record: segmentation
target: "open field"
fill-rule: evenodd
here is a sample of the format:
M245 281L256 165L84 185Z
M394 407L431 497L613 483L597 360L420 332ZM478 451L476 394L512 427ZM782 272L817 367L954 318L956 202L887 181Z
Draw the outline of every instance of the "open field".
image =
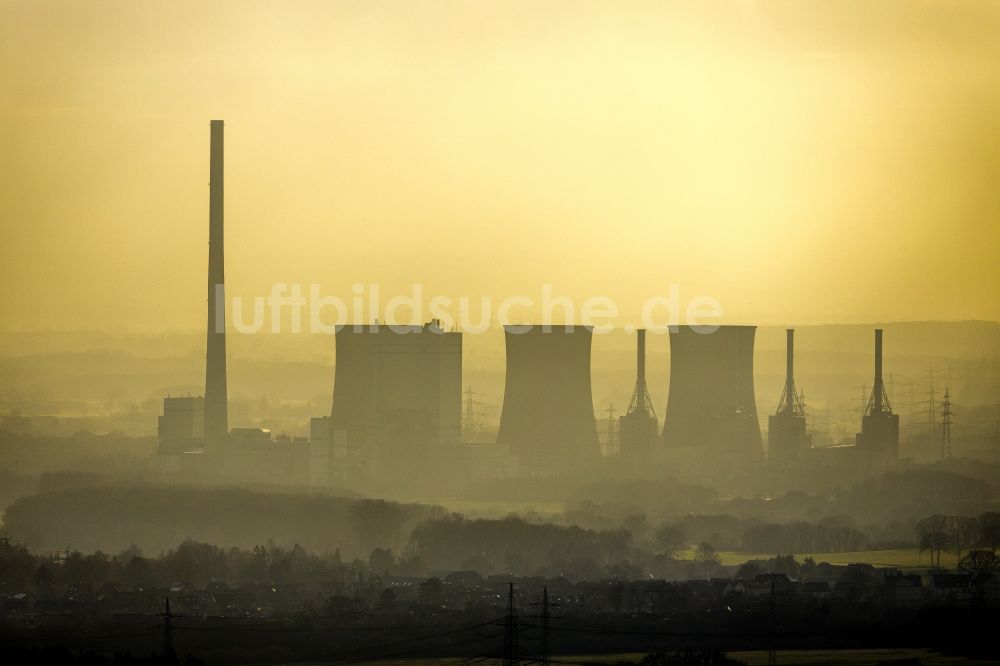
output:
M955 656L948 656L925 649L864 649L860 650L833 650L777 651L777 664L804 666L852 666L873 665L886 662L890 663L906 659L912 659L923 666L963 666L975 664L983 666L989 663L995 663ZM769 663L767 651L751 651L749 652L732 652L727 654L732 658L744 661L750 666L765 665Z
M902 549L823 553L795 553L796 561L802 562L808 557L812 557L817 563L824 562L837 565L844 565L854 563L864 563L879 567L890 567L902 569L926 568L931 566L930 554L916 548ZM729 566L738 565L752 559L765 560L775 557L775 553L758 553L735 551L720 551L718 555L723 565ZM942 553L940 565L946 568L956 567L958 559L954 552ZM684 559L694 559L694 549L689 549L679 554Z
M502 518L512 514L522 515L529 514L551 515L560 513L565 510L565 505L561 502L513 501L514 500L499 502L488 500L473 500L461 498L426 498L418 501L425 503L439 505L452 512L460 513L471 518Z
M911 659L924 666L986 666L1000 662L977 660L955 656L947 656L930 650L917 648L900 648L896 649L824 650L813 650L777 651L776 660L779 665L814 666L873 666L880 663ZM578 664L583 666L637 662L645 655L639 654L612 654L608 655L591 655L553 656L553 664ZM460 665L470 663L462 658L418 658L362 662L362 666L415 666ZM768 653L763 651L728 652L729 657L746 662L750 666L762 666L768 664ZM489 666L500 663L499 659L475 662ZM325 662L310 662L296 666L325 666Z

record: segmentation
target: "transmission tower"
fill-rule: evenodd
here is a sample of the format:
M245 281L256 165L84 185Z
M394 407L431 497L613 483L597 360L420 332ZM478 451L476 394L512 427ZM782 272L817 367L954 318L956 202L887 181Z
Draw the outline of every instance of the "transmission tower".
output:
M869 397L867 383L854 387L860 391L859 400L859 412L862 416L865 414L867 402Z
M471 442L478 432L481 425L480 416L477 407L483 403L473 400L474 393L470 384L465 393L465 399L463 402L463 413L462 426L465 442Z
M770 624L770 644L768 654L768 666L776 666L777 662L776 648L777 632L777 610L775 584L773 579L770 584L769 606Z
M620 454L617 438L616 425L617 420L615 416L617 412L611 402L609 407L606 411L608 415L607 421L608 425L607 436L607 447L608 455L613 456Z
M172 616L170 605L169 596L165 600L164 620L163 649L164 659L171 661L175 660L174 659Z
M933 369L929 371L929 387L927 391L927 400L922 403L926 405L926 415L927 421L926 425L928 433L933 437L937 430L937 394L935 386L935 381Z
M559 608L559 604L550 603L547 591L547 586L543 586L543 593L541 601L528 604L529 606L540 607L540 613L526 616L527 617L541 619L540 653L538 659L528 660L546 666L552 663L551 656L551 608Z
M550 633L550 613L547 586L543 586L542 617L541 663L544 666L549 666L551 654Z
M942 439L941 443L942 447L942 459L946 459L951 457L951 436L952 414L950 394L949 389L946 387L943 400L942 413Z
M509 583L508 605L504 625L503 666L515 666L519 661L518 630L518 622L513 583Z

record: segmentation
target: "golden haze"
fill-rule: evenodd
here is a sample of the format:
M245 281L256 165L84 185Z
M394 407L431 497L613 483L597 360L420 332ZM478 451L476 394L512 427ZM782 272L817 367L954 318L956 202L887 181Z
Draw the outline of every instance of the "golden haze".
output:
M458 296L537 294L544 281L577 300L597 294L613 297L630 317L644 299L677 282L688 296L707 294L721 300L730 321L796 323L906 319L1000 319L1000 198L1000 4L837 1L810 3L768 2L383 2L78 3L0 2L0 210L4 211L0 262L7 287L0 298L4 328L192 329L202 325L207 247L208 119L227 120L227 281L231 294L265 294L273 282L321 283L326 292L347 295L352 282L379 282L385 295L424 283L426 292Z

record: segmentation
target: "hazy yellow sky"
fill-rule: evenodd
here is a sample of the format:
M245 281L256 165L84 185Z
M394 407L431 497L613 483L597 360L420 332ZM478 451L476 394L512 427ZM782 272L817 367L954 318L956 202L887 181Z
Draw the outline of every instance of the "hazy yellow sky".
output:
M180 329L202 326L207 249L209 119L226 119L227 281L232 295L265 294L273 282L321 283L325 292L349 296L352 282L379 282L387 295L421 281L426 292L457 296L538 295L542 282L571 297L610 296L629 317L644 299L678 283L685 296L710 295L722 302L730 321L780 323L1000 317L1000 3L874 1L505 2L49 2L0 2L0 247L2 328Z

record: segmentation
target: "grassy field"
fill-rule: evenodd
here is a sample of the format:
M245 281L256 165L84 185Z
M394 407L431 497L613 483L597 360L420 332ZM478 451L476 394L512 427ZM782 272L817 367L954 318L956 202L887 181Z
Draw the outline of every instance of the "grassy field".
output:
M922 666L985 666L999 662L967 659L962 657L947 656L925 649L899 649L823 650L778 651L776 655L777 664L803 666L873 666L881 662L909 659L917 659ZM613 654L609 655L594 655L554 656L553 663L586 665L613 664L624 662L639 662L643 654ZM418 658L362 662L362 666L408 666L461 665L471 663L460 658L422 659ZM768 653L763 651L728 652L729 657L746 662L750 666L762 666L768 664ZM499 659L471 662L491 666L498 664ZM296 666L324 666L325 662L310 662L310 664L299 664Z
M929 650L913 649L872 649L870 650L802 651L779 651L776 656L778 664L802 666L854 666L871 665L905 659L917 659L922 666L964 666L974 664L985 666L988 662L960 657L946 656ZM768 653L764 651L732 652L727 654L732 658L744 661L751 666L768 665Z
M921 569L931 566L930 554L915 548L901 549L821 553L794 553L797 561L802 562L807 557L812 557L817 563L822 562L838 565L864 563L879 567L889 567L903 569ZM564 511L564 505L559 502L527 502L507 501L502 503L454 498L437 498L426 502L437 504L451 511L478 518L501 518L513 513L522 515L532 513L543 515L553 515ZM776 553L733 551L719 551L718 556L725 566L736 566L753 559L766 560L774 557ZM941 567L954 568L959 560L953 552L943 552L941 556ZM680 559L694 560L695 547L691 547L677 554Z
M474 518L502 518L510 514L524 515L530 513L535 513L543 515L551 515L561 513L564 509L564 504L560 502L507 501L501 502L482 500L470 500L462 498L433 498L420 501L427 503L439 505L452 512L456 512Z
M930 566L930 554L913 548L907 549L879 550L832 553L795 553L796 561L802 562L808 557L812 557L817 563L824 562L837 565L856 563L864 563L879 567L892 567L902 569L926 568ZM774 557L775 553L758 553L734 551L722 551L717 554L724 565L738 565L753 559L766 560ZM958 563L954 552L941 554L941 567L954 567ZM687 559L694 559L694 548L681 553L680 557Z

